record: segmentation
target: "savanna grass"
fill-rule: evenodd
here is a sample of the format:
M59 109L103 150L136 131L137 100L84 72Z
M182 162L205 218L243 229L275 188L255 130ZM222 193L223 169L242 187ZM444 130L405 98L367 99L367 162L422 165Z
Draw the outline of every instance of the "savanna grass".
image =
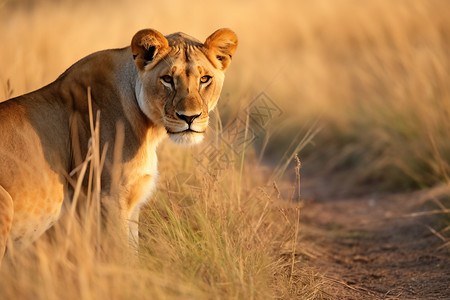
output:
M0 273L1 298L28 299L96 299L100 298L123 299L184 299L188 298L209 299L260 299L300 297L304 299L316 299L321 297L320 286L322 280L305 268L299 269L300 249L298 242L299 203L280 199L280 192L261 175L267 172L250 158L231 165L220 174L206 167L199 169L195 156L188 157L183 164L187 167L182 171L171 169L175 177L161 178L157 194L141 213L140 230L141 241L137 257L126 245L113 219L109 216L108 222L100 222L99 205L101 191L96 183L101 174L103 150L98 148L98 132L101 128L101 122L92 123L92 143L85 161L76 171L80 174L78 182L74 182L75 198L62 219L49 234L39 240L28 251L9 251ZM87 175L92 183L87 191L80 190L80 183ZM163 153L181 154L181 150L175 148ZM76 214L76 203L82 207L81 214ZM299 189L299 176L292 189ZM183 174L195 176L194 182Z

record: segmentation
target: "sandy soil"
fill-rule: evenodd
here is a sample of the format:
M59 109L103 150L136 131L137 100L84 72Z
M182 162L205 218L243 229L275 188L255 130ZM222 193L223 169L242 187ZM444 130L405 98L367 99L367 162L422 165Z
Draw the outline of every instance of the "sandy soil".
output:
M445 185L425 191L397 194L341 195L339 189L326 187L326 181L310 180L303 187L302 197L306 202L301 214L301 246L308 255L302 255L303 261L300 265L307 265L326 277L326 283L323 287L324 295L331 299L450 299L450 248L433 230L442 222L443 216L429 214L417 216L417 212L433 210L432 199L437 199L449 191Z

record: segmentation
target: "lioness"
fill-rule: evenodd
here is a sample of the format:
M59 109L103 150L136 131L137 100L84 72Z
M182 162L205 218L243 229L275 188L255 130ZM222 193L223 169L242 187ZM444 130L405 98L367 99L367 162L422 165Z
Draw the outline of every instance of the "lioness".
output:
M137 224L140 208L148 199L154 187L157 174L157 159L155 150L159 142L166 136L176 143L191 144L200 142L208 125L208 113L217 103L224 79L224 72L229 65L238 43L236 35L229 29L217 30L202 43L184 33L175 33L165 37L154 29L144 29L135 34L129 47L97 52L82 59L67 70L54 82L34 92L0 103L0 262L7 244L22 248L34 241L59 218L63 202L71 201L73 189L68 182L68 174L80 164L80 158L86 156L90 135L88 104L88 87L91 91L93 111L101 111L100 138L100 148L109 143L106 161L113 162L113 152L118 122L124 125L124 138L120 168L121 175L114 197L125 233L131 242L137 240L138 234ZM102 172L102 197L111 197L111 172Z

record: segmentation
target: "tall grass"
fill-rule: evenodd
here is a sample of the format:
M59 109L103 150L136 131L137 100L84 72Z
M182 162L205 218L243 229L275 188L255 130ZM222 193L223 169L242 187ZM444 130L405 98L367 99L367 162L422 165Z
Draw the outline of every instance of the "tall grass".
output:
M327 70L336 80L324 82L324 90L329 93L326 105L330 106L322 110L324 122L328 128L320 137L320 145L329 145L325 151L318 150L332 159L331 167L350 167L355 179L375 181L393 188L420 186L425 187L444 181L449 170L450 152L448 138L450 131L450 96L448 84L449 76L448 69L450 61L447 54L450 25L445 16L450 8L447 2L437 1L386 2L382 1L370 1L363 5L355 6L351 16L346 16L337 8L335 14L327 19L330 30L322 29L321 58L327 65Z
M85 160L71 175L79 174L73 183L74 195L65 215L52 230L26 251L16 251L10 247L0 274L0 299L97 299L101 298L116 299L259 299L300 297L308 300L321 297L319 277L305 269L295 267L299 260L297 248L299 203L279 199L280 194L269 185L265 176L254 174L255 170L264 170L251 160L232 163L222 174L206 166L200 170L196 156L187 157L182 164L185 168L172 168L164 175L172 177L161 179L157 194L141 213L140 231L141 241L137 256L126 244L114 215L100 215L101 190L100 181L106 148L99 148L99 132L101 128L101 111L94 117L90 108L91 140ZM181 154L180 149L167 150L163 153ZM80 186L88 178L87 191ZM184 174L194 177L183 181ZM299 185L294 184L293 189L299 189ZM213 161L203 161L205 165Z
M96 245L96 231L87 229L94 224L73 222L69 235L67 231L67 218L59 222L51 240L41 239L27 252L16 253L5 260L0 273L2 279L0 299L97 299L101 298L124 299L193 299L259 299L299 297L303 299L314 299L320 297L320 279L306 269L298 269L298 251L291 252L296 236L295 227L297 208L280 202L276 203L262 192L254 198L243 201L246 210L236 210L236 199L219 199L202 197L190 207L179 207L173 201L159 194L141 214L141 243L138 262L132 263L132 259L124 255L126 248L120 247L121 243L114 239L114 232L105 233L102 243L110 246L102 250L99 258ZM218 183L210 182L211 188ZM282 252L286 247L288 252ZM205 193L212 192L205 189Z

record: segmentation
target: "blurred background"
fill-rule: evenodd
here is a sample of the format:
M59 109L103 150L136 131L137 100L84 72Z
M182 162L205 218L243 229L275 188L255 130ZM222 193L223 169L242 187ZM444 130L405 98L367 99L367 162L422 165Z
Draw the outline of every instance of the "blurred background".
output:
M0 100L34 90L52 81L75 61L97 50L127 46L135 32L143 28L154 28L165 34L182 31L202 40L220 27L230 27L239 37L239 46L229 70L218 110L225 124L235 119L262 93L283 112L251 143L258 157L270 165L278 165L284 154L292 152L305 136L310 137L299 153L305 174L339 174L339 184L345 182L347 189L360 184L370 189L400 189L423 188L447 181L450 157L450 61L448 53L450 38L450 3L445 0L403 0L277 1L188 1L172 0L161 2L148 1L20 0L1 0L0 5L0 36L3 42L0 51L0 83L3 87Z

